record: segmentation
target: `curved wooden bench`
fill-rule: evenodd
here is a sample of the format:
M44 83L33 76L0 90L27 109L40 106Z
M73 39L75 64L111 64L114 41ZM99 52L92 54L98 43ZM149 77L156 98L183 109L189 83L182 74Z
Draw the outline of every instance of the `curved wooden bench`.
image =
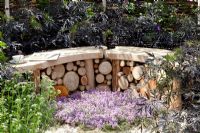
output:
M36 89L37 92L39 92L39 85L40 81L41 73L43 73L49 76L59 85L65 85L70 91L74 91L78 88L81 90L89 89L101 86L100 88L112 88L113 91L122 90L129 88L138 88L138 85L142 84L140 88L140 93L145 96L148 96L148 89L156 88L156 81L144 82L144 73L148 71L146 71L145 64L148 59L153 57L157 58L161 58L166 55L173 52L168 50L149 48L133 47L124 46L126 47L119 46L114 49L107 50L106 47L99 48L91 47L84 47L72 48L35 53L31 55L26 56L25 59L26 63L15 65L13 66L21 72L28 71L33 71ZM174 103L178 102L178 104L174 104L172 105L180 107L180 94L175 100L173 99ZM179 92L179 87L175 86L175 91ZM76 66L73 68L71 67ZM54 72L57 71L57 73Z

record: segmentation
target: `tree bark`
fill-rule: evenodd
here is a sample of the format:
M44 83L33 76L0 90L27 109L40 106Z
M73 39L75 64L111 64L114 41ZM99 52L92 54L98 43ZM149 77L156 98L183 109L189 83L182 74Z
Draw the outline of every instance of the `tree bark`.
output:
M8 18L10 18L10 11L9 0L5 0L5 13L7 17ZM8 20L10 19L6 19Z

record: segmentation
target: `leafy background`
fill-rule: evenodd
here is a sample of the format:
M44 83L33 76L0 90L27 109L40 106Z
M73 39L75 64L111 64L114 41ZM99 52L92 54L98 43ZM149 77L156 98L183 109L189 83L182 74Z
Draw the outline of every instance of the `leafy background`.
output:
M12 17L8 19L11 20L6 23L6 18L2 13L0 21L1 24L0 29L2 36L0 39L8 44L9 48L6 54L11 55L21 52L25 54L29 54L38 51L63 48L72 47L106 45L109 49L119 45L128 46L150 47L159 48L172 49L182 45L185 40L196 38L197 26L195 22L197 20L192 9L189 13L179 13L180 11L178 6L170 5L161 1L152 3L150 2L143 2L137 1L123 2L108 1L106 10L104 13L102 6L98 1L90 3L84 2L59 1L55 3L51 3L47 0L43 2L39 0L37 8L24 8L22 3L20 8L15 10L11 13ZM190 8L196 9L194 6Z

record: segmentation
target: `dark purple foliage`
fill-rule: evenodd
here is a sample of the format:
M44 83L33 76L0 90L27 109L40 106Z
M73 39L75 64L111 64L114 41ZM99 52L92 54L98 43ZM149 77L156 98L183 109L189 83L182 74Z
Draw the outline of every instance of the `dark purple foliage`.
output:
M56 119L65 123L74 125L75 124L82 124L88 127L93 127L102 128L106 125L108 125L114 128L118 126L119 126L120 121L126 121L130 123L132 123L136 117L152 117L152 113L153 109L152 104L151 104L144 98L135 98L131 95L131 91L119 92L103 91L99 91L94 89L87 92L77 92L73 94L67 98L60 98L57 103L58 107L57 111L55 115Z

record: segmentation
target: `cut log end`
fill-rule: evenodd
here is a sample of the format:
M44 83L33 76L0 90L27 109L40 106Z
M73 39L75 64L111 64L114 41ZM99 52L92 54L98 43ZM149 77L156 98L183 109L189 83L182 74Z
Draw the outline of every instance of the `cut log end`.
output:
M74 66L73 62L69 62L68 64L67 62L66 69L68 71L72 71L74 67Z
M55 66L55 67L52 73L52 79L56 79L61 78L63 77L65 73L65 69L64 65L59 65Z
M110 74L106 75L106 79L109 80L113 79L112 78L112 76L113 75Z
M104 75L100 74L98 74L97 73L96 78L97 83L103 83L105 78L104 79Z
M120 67L124 67L125 65L125 61L123 60L121 61L120 62Z
M94 61L96 64L100 63L100 60L99 59L95 59Z
M52 68L50 67L49 66L46 70L46 74L49 76L50 76L52 72Z
M63 79L63 83L69 90L70 91L74 91L78 88L79 84L79 78L78 74L72 71L71 72L67 72L64 77Z
M82 76L81 79L81 84L83 85L87 85L88 84L88 80L87 76Z
M128 88L129 84L128 81L125 76L121 76L118 81L119 87L124 90Z
M84 67L80 67L78 70L78 74L82 76L84 76L86 73L86 69Z
M102 74L106 75L110 73L111 73L112 69L112 67L111 63L107 61L104 61L100 63L99 68L99 72Z
M134 79L139 80L141 79L144 73L143 70L142 66L137 66L135 67L134 67L132 71L132 76L133 74Z

